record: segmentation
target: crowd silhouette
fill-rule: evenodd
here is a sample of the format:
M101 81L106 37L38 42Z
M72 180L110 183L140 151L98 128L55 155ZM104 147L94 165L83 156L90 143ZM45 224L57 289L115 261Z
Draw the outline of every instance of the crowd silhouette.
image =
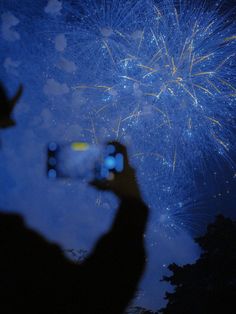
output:
M114 314L123 313L135 294L139 282L145 268L146 255L143 238L148 218L148 209L141 197L134 170L129 164L127 152L125 146L117 142L112 142L115 147L124 155L124 172L116 174L113 181L94 181L90 183L97 189L110 191L116 194L121 201L110 230L98 240L93 250L82 263L78 265L67 259L58 245L51 243L43 236L26 226L23 219L20 215L1 211L0 216L0 311L4 314L22 313L27 314L47 313L54 314L67 313L96 314ZM13 99L9 100L2 85L0 91L0 128L6 128L15 124L11 116L14 107L22 92L22 85Z

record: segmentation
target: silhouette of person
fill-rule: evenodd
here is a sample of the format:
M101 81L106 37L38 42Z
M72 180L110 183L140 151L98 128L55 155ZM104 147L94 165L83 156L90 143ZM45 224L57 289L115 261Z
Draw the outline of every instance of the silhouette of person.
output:
M114 314L123 313L134 296L145 267L146 256L143 238L148 218L148 209L141 197L134 170L129 164L126 147L115 141L113 145L124 155L124 173L117 173L112 181L95 181L91 183L95 188L113 192L120 198L120 204L110 230L98 240L92 252L81 265L77 265L65 257L59 246L49 242L41 235L26 226L20 215L1 212L0 217L0 311L4 314L16 314L20 313L29 314L49 313L54 314L66 313L97 314Z

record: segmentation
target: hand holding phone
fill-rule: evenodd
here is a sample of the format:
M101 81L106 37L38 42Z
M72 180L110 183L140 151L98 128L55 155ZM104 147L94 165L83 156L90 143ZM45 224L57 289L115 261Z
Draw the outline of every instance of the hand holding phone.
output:
M138 185L134 169L133 169L129 163L128 157L127 150L125 146L118 142L110 142L108 145L114 146L116 151L118 151L123 157L123 170L120 172L113 173L113 177L112 180L99 180L96 179L89 183L102 191L111 191L116 194L120 198L131 198L140 199L141 197L140 191Z
M83 179L90 181L94 179L99 180L112 180L115 173L119 173L123 171L124 167L124 161L123 154L118 150L116 146L109 144L103 146L101 145L89 144L82 142L73 142L69 144L60 145L56 143L51 143L48 145L47 160L47 177L52 178Z

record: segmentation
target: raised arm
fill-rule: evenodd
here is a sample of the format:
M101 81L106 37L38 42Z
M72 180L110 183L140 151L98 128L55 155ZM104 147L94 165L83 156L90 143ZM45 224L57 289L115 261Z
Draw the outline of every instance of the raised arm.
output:
M115 314L122 313L134 296L139 282L144 270L146 257L143 238L146 226L148 215L148 209L142 199L136 179L134 169L129 165L126 149L124 146L118 143L113 143L119 151L123 152L125 163L125 168L123 173L116 174L114 180L104 182L98 181L91 183L99 189L114 192L120 199L120 205L111 228L97 243L92 253L82 267L84 275L86 274L88 281L85 288L87 290L89 299L93 300L90 306L88 313L111 313Z

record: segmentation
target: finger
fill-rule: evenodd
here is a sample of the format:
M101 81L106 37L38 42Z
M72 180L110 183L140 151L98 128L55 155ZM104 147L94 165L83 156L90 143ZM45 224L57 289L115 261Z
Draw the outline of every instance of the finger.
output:
M112 145L115 146L117 152L122 154L124 159L124 164L126 167L129 163L127 150L126 146L125 146L119 142L117 141L112 141L108 143L108 145Z

